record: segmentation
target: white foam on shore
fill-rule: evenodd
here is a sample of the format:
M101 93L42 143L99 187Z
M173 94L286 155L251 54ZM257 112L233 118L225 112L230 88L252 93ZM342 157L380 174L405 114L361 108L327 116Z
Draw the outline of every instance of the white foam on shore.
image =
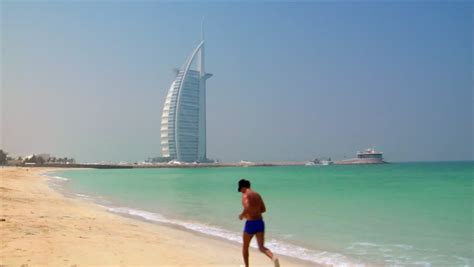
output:
M67 178L62 177L58 176L52 176L52 178L64 181L69 181L69 179Z
M69 179L64 177L56 176L45 174L41 175L50 179L54 179L64 181L69 181Z
M73 194L81 199L87 200L90 201L94 201L95 199L93 197L86 195L78 193Z
M232 232L218 227L192 222L188 222L170 219L156 213L124 207L105 207L108 211L121 214L138 217L149 221L177 225L185 228L194 231L216 237L223 238L230 241L242 243L241 233ZM345 256L341 254L324 251L317 251L309 249L277 240L272 239L266 243L266 246L274 252L278 254L313 262L319 264L344 267L347 266L364 266L363 264L357 263L353 263ZM251 246L257 248L256 244L252 242Z

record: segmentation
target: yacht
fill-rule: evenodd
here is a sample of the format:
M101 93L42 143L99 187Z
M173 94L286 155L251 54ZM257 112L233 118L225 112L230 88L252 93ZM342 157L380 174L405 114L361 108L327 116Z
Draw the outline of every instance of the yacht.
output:
M377 151L373 148L369 148L367 149L362 151L358 151L356 155L358 156L355 158L338 161L337 160L336 164L382 164L386 163L383 158L383 153Z

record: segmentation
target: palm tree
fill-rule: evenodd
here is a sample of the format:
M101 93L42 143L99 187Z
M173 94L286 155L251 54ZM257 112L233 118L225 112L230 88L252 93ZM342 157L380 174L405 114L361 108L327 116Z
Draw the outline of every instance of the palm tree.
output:
M7 155L9 154L0 149L0 165L6 165L7 163Z
M37 157L36 159L36 163L40 165L43 165L45 162L44 158L40 157Z
M26 162L31 163L36 163L37 159L36 155L33 155L33 156L26 161Z

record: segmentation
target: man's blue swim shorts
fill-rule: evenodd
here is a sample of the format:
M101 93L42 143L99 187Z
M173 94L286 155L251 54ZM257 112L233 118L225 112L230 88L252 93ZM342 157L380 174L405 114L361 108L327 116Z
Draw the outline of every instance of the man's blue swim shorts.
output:
M265 225L263 220L261 219L257 219L259 220L247 220L245 224L244 231L246 233L252 235L259 232L264 232L265 228Z

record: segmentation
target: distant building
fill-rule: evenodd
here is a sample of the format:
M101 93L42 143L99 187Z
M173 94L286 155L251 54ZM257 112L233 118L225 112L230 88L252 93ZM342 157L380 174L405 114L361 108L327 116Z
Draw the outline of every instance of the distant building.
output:
M14 166L21 165L23 161L18 159L12 159L7 161L7 165L12 166Z
M170 87L164 104L161 121L161 155L163 157L182 162L190 162L199 161L203 162L207 160L206 149L206 80L210 78L212 74L206 73L204 67L204 40L202 40L185 63L182 68L177 71L177 75ZM196 63L196 70L192 69L192 63Z
M35 156L36 158L40 158L46 162L47 161L51 158L50 154L43 153L41 154L35 154L29 155L24 157L23 160L28 160L34 157Z
M35 156L41 158L46 162L47 161L51 158L50 154L42 153L44 154L39 154Z

